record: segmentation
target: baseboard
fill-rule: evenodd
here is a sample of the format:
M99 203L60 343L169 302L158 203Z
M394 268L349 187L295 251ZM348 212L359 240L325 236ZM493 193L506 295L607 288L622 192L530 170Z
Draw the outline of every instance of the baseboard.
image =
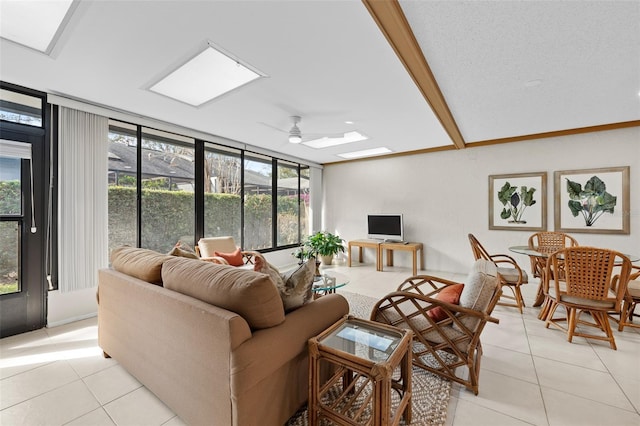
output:
M67 318L63 320L47 324L45 328L51 328L71 323L98 316L97 315L97 312L95 312L71 318Z

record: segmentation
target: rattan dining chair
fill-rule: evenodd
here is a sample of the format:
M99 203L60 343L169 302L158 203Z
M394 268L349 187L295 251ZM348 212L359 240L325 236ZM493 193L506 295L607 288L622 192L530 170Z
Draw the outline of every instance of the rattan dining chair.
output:
M627 326L636 328L640 328L640 323L633 323L634 312L637 305L640 301L640 266L631 265L631 272L624 297L622 308L618 319L611 317L618 322L618 331L623 331L624 327ZM620 278L619 274L614 277L614 287L617 287Z
M480 362L482 354L480 336L487 322L499 323L498 319L490 316L502 292L496 266L491 261L477 260L464 283L459 283L431 276L421 275L408 278L394 291L378 301L372 310L370 320L414 331L414 342L412 346L413 365L437 375L462 384L477 395L479 391ZM458 304L445 301L443 295L457 287L459 297Z
M513 257L505 254L489 254L472 233L468 235L472 250L475 260L484 259L492 262L496 265L500 280L501 286L509 288L512 294L502 294L502 299L507 299L507 301L502 301L498 302L499 305L517 307L522 315L525 305L520 286L529 282L527 272L522 270Z
M560 249L567 247L571 247L579 245L575 238L565 233L559 232L546 231L544 232L538 232L531 235L528 240L528 247L537 251L550 254ZM530 256L531 266L531 272L534 278L542 278L544 274L544 270L546 266L546 258L542 257L538 257Z
M558 250L549 257L545 273L549 281L549 296L551 304L545 323L547 328L552 324L565 331L569 342L576 336L608 341L612 349L616 349L615 339L609 321L608 313L622 313L622 305L630 275L631 263L627 257L617 251L595 247L577 246ZM599 329L606 335L588 333L576 330L578 324ZM560 305L566 310L566 317L553 318ZM583 312L588 312L593 321L587 321L580 318ZM619 270L618 278L614 281L614 267ZM562 274L551 272L561 270ZM560 324L566 321L566 327Z

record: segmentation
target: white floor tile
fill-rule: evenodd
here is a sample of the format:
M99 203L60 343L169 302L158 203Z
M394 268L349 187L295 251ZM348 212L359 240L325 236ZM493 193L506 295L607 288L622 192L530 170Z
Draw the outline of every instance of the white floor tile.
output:
M22 425L26 426L47 425L55 426L64 424L88 413L101 406L80 379L71 383L55 389L4 410L0 411L0 424L5 425L18 426Z
M606 372L599 371L542 358L534 357L534 361L541 386L564 392L581 397L627 410L635 410L616 381Z
M605 425L628 426L638 426L640 423L640 416L637 412L633 412L617 409L614 407L551 389L543 387L542 391L549 418L549 425L554 426L600 426Z
M21 374L0 380L0 409L6 408L65 385L79 379L79 377L66 361L58 361L33 369Z
M458 400L456 410L453 419L453 423L457 426L477 426L481 424L495 426L521 426L530 425L530 423L524 422L517 419L474 403L473 400Z
M66 424L65 426L115 426L115 424L108 415L102 407L100 407Z
M153 426L162 424L175 417L175 414L154 395L143 386L134 391L109 403L104 406L105 410L118 426L137 425Z
M606 368L594 350L585 339L578 337L574 338L571 343L566 340L566 334L558 330L548 329L546 334L540 335L529 335L528 338L531 349L531 353L535 356L554 360L584 367L596 370L606 371Z
M104 405L143 386L120 365L116 365L89 376L83 379L87 386L95 396L100 403Z
M491 344L483 343L483 350L484 354L481 363L481 368L522 380L532 383L538 384L536 372L532 357L530 354L507 350Z
M472 392L460 392L459 398L466 401L531 424L544 425L547 421L539 385L516 379L484 369L482 368L479 383L479 393L476 397Z

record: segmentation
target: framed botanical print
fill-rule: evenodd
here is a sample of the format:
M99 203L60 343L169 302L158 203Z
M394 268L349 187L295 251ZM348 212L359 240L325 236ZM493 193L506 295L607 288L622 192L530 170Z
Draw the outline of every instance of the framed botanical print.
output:
M560 171L554 172L554 227L556 231L567 232L626 234L630 234L630 195L629 180L630 166L619 167Z
M493 175L489 175L489 229L502 230L519 230L542 231L546 230L546 172Z

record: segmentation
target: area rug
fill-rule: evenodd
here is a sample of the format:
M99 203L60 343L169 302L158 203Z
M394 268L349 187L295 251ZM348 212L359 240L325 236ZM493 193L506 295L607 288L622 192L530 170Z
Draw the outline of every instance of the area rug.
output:
M445 425L448 405L450 397L451 385L449 381L414 366L412 374L412 421L409 425ZM377 301L373 298L344 291L340 293L349 301L350 309L350 314L360 318L369 319L372 308ZM287 422L286 426L304 426L309 425L306 406L300 410ZM392 407L396 406L399 401L398 393L392 392ZM407 425L402 419L400 425Z

